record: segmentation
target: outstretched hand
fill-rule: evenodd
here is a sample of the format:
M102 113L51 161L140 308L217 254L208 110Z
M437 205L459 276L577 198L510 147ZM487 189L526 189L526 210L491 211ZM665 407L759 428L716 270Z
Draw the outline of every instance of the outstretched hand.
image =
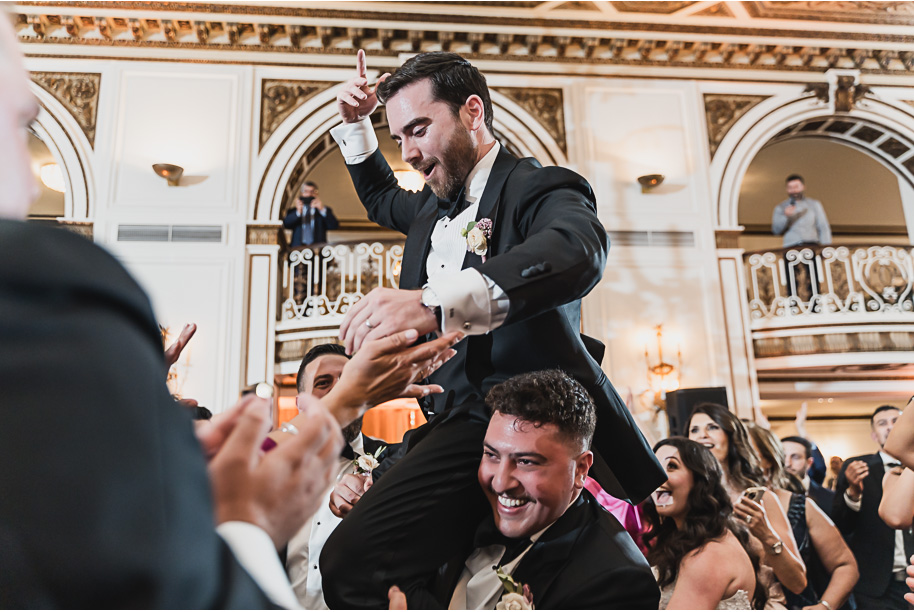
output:
M422 290L410 290L379 287L371 291L352 306L347 313L341 325L339 336L349 354L357 353L366 342L379 339L409 329L414 329L423 335L437 330L439 323L430 309L421 303Z
M367 76L367 64L364 50L359 49L357 53L356 76L346 82L337 96L337 105L339 114L344 123L355 123L369 116L377 107L379 102L376 93L377 86L391 75L386 73L380 77L373 87L369 87Z
M178 360L181 354L188 343L195 333L197 328L196 324L191 323L185 325L181 333L172 345L165 349L165 354L166 370L171 368Z

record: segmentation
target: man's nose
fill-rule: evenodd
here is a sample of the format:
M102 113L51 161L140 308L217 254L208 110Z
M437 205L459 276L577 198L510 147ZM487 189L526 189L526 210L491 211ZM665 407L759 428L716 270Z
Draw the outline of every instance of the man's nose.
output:
M492 487L497 493L503 493L515 487L517 483L517 479L513 476L514 466L508 462L504 461L497 467L493 476Z
M418 148L409 141L404 141L401 146L401 154L403 161L413 166L422 160L422 155Z

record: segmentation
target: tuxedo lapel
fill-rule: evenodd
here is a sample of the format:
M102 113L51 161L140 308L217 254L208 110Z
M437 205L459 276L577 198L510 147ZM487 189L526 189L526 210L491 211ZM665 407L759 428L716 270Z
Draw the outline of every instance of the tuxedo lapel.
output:
M495 254L494 248L495 224L501 194L505 183L512 170L516 167L518 160L501 145L477 208L476 221L487 218L493 221L493 237L489 240L487 257ZM477 267L482 264L481 256L467 250L462 268Z
M587 523L590 512L590 504L597 503L583 490L578 499L543 535L523 558L513 574L513 578L520 584L529 584L537 607L541 607L545 596L565 565L572 559L572 552L578 539L583 532L582 527Z
M430 236L437 221L437 198L432 194L417 215L409 229L404 247L403 260L399 285L399 289L416 289L421 287L427 279L426 262L431 244Z

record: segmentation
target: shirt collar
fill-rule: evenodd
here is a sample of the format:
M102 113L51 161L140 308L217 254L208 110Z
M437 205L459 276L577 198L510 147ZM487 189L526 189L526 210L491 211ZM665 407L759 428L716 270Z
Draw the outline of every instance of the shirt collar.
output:
M498 154L501 145L497 142L490 150L474 167L469 174L465 183L466 188L465 195L468 204L472 204L478 202L482 195Z
M364 448L364 444L363 435L360 433L358 433L349 444L352 449L356 455L356 458L361 455L365 454Z
M811 485L811 480L809 475L805 474L801 481L804 488L804 490L809 491L809 489Z
M884 465L895 464L900 463L899 460L886 453L882 449L878 453Z

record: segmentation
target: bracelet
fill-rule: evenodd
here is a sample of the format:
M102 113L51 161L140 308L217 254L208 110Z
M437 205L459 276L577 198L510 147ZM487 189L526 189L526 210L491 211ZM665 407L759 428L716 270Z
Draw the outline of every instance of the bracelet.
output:
M823 606L828 610L833 610L833 609L827 601L823 599L821 599L818 603Z

